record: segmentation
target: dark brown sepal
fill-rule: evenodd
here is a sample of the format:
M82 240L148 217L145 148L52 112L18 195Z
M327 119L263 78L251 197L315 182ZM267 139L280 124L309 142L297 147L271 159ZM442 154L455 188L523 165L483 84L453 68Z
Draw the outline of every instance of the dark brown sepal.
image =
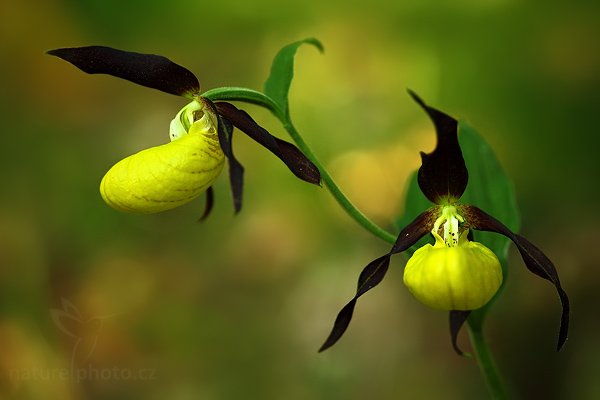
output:
M103 46L89 46L74 48L62 48L48 51L47 54L56 56L72 64L83 71L90 74L106 74L121 78L143 86L160 90L167 93L191 98L195 94L199 93L200 87L198 80L192 72L162 56L125 51Z
M337 316L330 334L319 350L321 352L334 345L342 336L351 322L354 309L358 298L381 282L385 275L389 267L391 253L378 258L370 263L364 268L359 277L356 295L341 309Z
M232 146L232 140L233 126L227 119L218 114L217 113L218 125L218 136L221 147L228 161L229 167L229 176L234 206L235 213L238 213L241 209L242 205L243 187L243 179L244 169L242 165L238 162L233 153Z
M471 311L453 310L449 312L449 323L451 340L452 346L456 353L461 356L466 354L458 347L457 341L460 330L464 324L468 317Z
M527 268L536 275L551 282L555 286L561 302L562 310L558 341L557 346L557 350L561 349L568 337L568 332L570 312L570 306L568 297L561 285L557 271L551 260L539 249L525 238L509 230L506 226L496 219L475 206L461 206L462 216L465 218L467 226L474 229L499 233L511 239L517 247Z
M458 200L465 191L468 180L468 173L458 140L458 121L442 112L425 104L415 93L409 90L409 94L427 113L434 124L437 137L437 144L435 149L430 153L421 152L422 164L418 172L418 183L421 190L426 197L435 204L442 204Z
M346 304L338 314L331 332L324 344L320 347L319 352L323 351L335 344L342 336L350 324L355 306L358 298L379 284L384 278L389 266L391 256L409 248L425 235L430 232L433 226L436 213L435 208L431 208L418 216L406 227L401 231L395 244L388 254L378 258L367 265L363 270L359 276L356 295Z
M210 214L213 208L214 202L214 191L211 185L206 191L205 202L205 206L204 211L202 215L197 222L201 222L205 220Z
M297 147L272 135L266 130L259 125L244 111L227 102L217 102L215 105L219 113L227 119L236 127L281 159L295 176L305 181L313 184L320 185L321 177L318 169Z

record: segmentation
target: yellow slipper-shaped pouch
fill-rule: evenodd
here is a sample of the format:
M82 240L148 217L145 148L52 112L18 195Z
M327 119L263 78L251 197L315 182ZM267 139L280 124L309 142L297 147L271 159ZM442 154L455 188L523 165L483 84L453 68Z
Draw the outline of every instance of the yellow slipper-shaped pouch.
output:
M143 150L116 163L105 175L100 185L101 196L107 204L120 211L135 213L155 213L175 208L196 198L210 187L222 171L225 158L218 140L216 116L200 102L194 101L181 110L171 124L170 136L172 140L170 143Z

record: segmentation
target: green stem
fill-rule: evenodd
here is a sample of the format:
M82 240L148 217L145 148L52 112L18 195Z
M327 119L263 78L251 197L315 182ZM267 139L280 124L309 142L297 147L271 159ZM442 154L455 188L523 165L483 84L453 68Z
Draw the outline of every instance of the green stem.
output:
M305 142L288 118L286 118L286 121L282 121L286 130L298 147L317 167L321 173L322 180L340 206L358 223L374 235L392 244L396 242L396 236L388 232L373 222L352 204L352 202L348 199L329 174L325 168Z
M337 185L325 168L308 146L293 125L288 112L283 110L274 100L265 94L251 89L240 87L221 87L206 91L201 96L209 99L213 101L241 101L261 106L271 111L282 123L290 136L303 153L316 165L320 172L323 181L340 206L357 222L374 235L392 244L396 242L396 236L388 232L374 223L354 206Z
M478 365L493 399L499 400L508 398L506 391L491 352L484 338L482 330L482 325L478 323L471 323L469 320L468 327L472 347L473 347Z

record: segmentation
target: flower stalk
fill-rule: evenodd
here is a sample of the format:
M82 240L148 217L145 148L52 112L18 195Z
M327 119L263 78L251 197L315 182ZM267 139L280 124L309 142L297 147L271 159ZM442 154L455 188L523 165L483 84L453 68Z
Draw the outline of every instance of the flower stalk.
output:
M469 337L479 369L483 377L489 392L492 398L498 400L508 399L506 389L497 367L492 353L484 337L481 324L476 324L469 321L468 326Z
M284 127L294 142L298 147L317 167L320 171L322 180L326 187L337 202L347 214L365 229L377 237L391 244L395 243L396 236L382 228L371 220L352 203L339 187L326 169L303 139L290 120L284 121Z

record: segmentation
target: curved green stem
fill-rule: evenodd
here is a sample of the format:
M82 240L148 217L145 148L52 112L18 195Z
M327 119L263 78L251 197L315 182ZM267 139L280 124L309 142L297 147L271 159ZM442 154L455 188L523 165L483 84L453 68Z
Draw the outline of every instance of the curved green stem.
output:
M493 399L499 400L508 398L505 388L494 360L491 352L484 338L482 330L482 325L478 323L472 323L469 321L468 326L469 334L472 347L473 347L478 365L486 383L489 391Z
M286 120L282 121L286 130L298 147L317 167L321 173L322 180L340 206L358 223L374 235L392 244L396 242L396 236L388 232L373 222L359 210L351 202L337 185L331 176L306 143L287 117Z
M240 101L261 106L272 112L279 120L283 120L283 115L280 109L273 99L258 91L242 87L220 87L218 88L210 89L200 95L214 101Z
M316 165L320 172L324 183L338 203L352 218L367 230L383 240L393 244L396 240L396 236L388 232L374 223L359 210L354 206L337 185L325 168L305 142L292 123L289 114L281 109L273 99L261 92L246 88L240 87L220 87L203 92L202 96L208 98L213 101L242 101L248 103L255 104L264 107L273 113L282 123L290 136L302 152Z

